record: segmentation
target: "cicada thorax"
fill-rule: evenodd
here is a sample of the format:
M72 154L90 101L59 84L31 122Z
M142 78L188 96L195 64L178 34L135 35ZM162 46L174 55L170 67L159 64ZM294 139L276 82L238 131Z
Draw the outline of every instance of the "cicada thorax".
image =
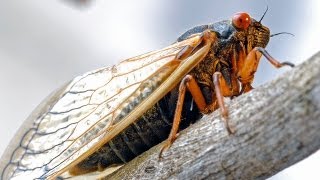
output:
M203 87L209 88L213 91L209 94L207 90L203 90L205 97L210 97L214 92L214 88L212 76L215 72L220 72L223 77L220 81L222 95L225 97L230 97L237 96L252 89L251 84L254 78L254 74L256 71L261 55L261 52L251 53L253 49L258 47L265 48L269 41L270 33L269 29L261 24L261 23L251 18L250 24L246 25L246 29L240 29L235 26L232 21L222 21L214 24L199 26L188 31L178 39L186 38L185 36L191 32L198 33L202 32L208 29L216 33L219 38L217 43L213 44L208 54L202 62L189 73L196 78L198 83ZM210 102L215 103L215 98L206 98ZM258 59L256 61L251 61L246 59ZM247 56L256 56L255 58L251 58Z

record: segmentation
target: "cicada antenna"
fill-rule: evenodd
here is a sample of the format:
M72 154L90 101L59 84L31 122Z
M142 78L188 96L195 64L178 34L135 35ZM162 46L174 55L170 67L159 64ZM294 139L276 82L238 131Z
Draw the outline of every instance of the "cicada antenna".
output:
M270 35L270 37L273 37L278 35L285 34L293 36L296 36L294 34L287 32L278 32L280 33L275 33Z
M259 21L260 24L266 14L268 10L268 4L267 7L263 15Z

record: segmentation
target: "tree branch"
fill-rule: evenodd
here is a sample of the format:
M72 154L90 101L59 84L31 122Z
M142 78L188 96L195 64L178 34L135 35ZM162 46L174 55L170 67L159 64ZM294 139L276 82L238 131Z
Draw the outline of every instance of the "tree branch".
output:
M179 137L173 144L170 149L164 152L162 160L158 160L158 155L163 143L159 144L128 163L112 174L104 178L109 179L201 179L210 177L210 179L265 179L303 159L320 148L320 132L320 52L306 62L294 68L276 80L237 98L227 103L230 111L230 123L236 130L235 135L228 135L219 111L204 117L192 126L181 132Z

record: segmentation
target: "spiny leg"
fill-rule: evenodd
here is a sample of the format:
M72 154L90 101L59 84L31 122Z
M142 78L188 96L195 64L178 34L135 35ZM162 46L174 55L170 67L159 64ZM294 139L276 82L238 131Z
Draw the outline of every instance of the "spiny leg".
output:
M261 57L263 54L266 58L274 67L279 68L286 66L294 67L294 64L290 62L282 62L282 63L273 58L265 49L260 47L255 47L257 48L252 49L246 57L243 64L241 69L239 69L237 76L242 85L241 93L244 93L249 91L253 89L251 85L254 78L254 75L257 69Z
M289 62L282 62L282 63L273 58L264 48L260 47L256 47L256 48L253 49L257 51L258 51L263 54L266 58L274 67L279 68L284 66L288 66L292 67L296 66L293 63Z
M219 106L221 111L221 114L225 123L226 128L229 134L234 134L235 132L236 131L232 129L229 124L228 114L228 110L225 105L224 102L224 98L222 93L221 90L220 82L222 81L222 74L219 72L215 72L213 75L213 81L215 89L215 93L218 103Z

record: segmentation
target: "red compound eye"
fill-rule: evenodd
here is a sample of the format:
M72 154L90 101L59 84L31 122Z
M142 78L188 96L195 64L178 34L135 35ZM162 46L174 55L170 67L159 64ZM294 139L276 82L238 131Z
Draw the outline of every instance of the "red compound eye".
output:
M250 18L249 14L248 14L244 12L239 12L234 15L232 19L232 23L236 28L241 29L247 29L249 26L251 22L251 18Z

